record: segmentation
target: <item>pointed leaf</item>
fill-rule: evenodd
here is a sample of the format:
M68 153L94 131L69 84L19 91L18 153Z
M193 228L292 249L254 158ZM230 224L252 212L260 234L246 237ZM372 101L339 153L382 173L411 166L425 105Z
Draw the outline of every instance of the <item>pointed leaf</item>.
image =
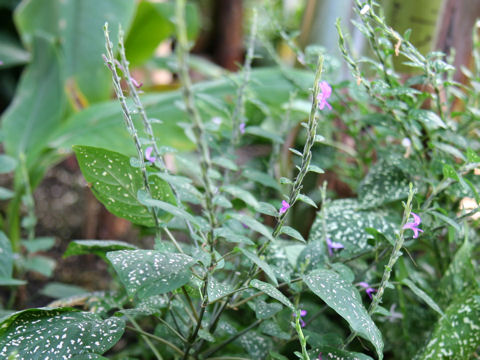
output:
M277 300L283 304L288 307L293 311L295 311L295 309L293 305L288 298L284 295L276 288L272 285L268 283L266 283L256 279L253 279L250 283L249 285L263 292L269 296Z
M242 248L237 248L246 256L261 269L265 272L265 273L276 286L278 286L278 283L274 272L271 268L266 262L262 260L255 254L249 251Z
M246 215L240 214L233 213L229 214L232 218L237 220L247 226L251 229L259 233L264 236L271 241L275 241L272 235L270 230L264 225L258 221Z
M440 308L432 298L421 289L415 285L412 281L407 278L401 281L404 285L408 286L412 291L426 303L435 311L442 316L444 315L441 309Z
M106 253L108 252L120 250L133 250L138 248L136 246L122 241L108 240L72 240L68 245L67 249L63 255L64 258L71 256L77 255L90 254L95 254L105 259L106 257Z
M306 243L305 239L303 237L298 231L291 227L285 225L281 227L280 233L285 234L291 237L304 243Z
M330 270L315 270L304 276L304 280L310 290L318 296L330 307L334 310L349 323L350 327L362 337L368 340L373 344L380 359L383 359L383 342L381 334L358 297L354 287L335 272Z

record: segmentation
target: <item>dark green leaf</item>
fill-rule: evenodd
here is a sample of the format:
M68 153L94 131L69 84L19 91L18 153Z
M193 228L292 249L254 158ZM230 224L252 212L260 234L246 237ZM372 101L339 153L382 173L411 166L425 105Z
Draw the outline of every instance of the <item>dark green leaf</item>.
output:
M402 284L403 284L409 287L412 292L423 300L428 305L435 311L442 316L444 315L441 309L440 308L432 298L421 289L415 285L412 281L407 278L402 280Z
M81 170L87 182L89 182L93 192L97 199L104 204L107 209L115 215L122 217L135 223L147 226L154 226L155 222L152 214L150 210L138 200L137 195L138 191L144 188L144 180L140 169L131 166L129 157L115 152L103 149L85 146L75 146L74 149ZM175 202L174 196L169 185L157 176L152 176L150 182L150 187L153 197L174 204ZM172 217L168 213L159 214L160 219L169 219Z
M241 214L231 213L230 216L231 217L236 220L244 224L244 225L257 232L264 236L271 241L274 241L271 230L270 230L264 225L258 221L246 215Z
M64 258L75 255L91 254L95 254L105 259L107 252L121 250L134 250L138 248L136 246L122 241L108 240L74 240L69 243L67 248L63 256Z
M315 270L304 276L304 280L308 287L330 307L334 310L349 323L350 327L362 337L368 340L374 345L379 359L383 359L383 342L381 334L364 307L361 301L356 295L357 293L352 285L344 280L340 275L333 271L329 270Z
M56 309L41 308L25 310L15 313L3 321L0 325L0 358L5 359L15 351L18 355L15 359L24 360L65 359L78 355L102 354L115 345L124 332L125 322L119 318L111 318L103 320L96 314L78 311L72 308L60 308Z
M276 286L278 286L278 283L275 274L271 268L266 262L262 260L255 254L249 251L242 248L238 248L247 258L257 265L260 269L264 271L265 273Z
M121 281L125 287L130 297L137 296L137 298L143 298L168 292L176 289L184 285L190 280L191 274L189 267L194 259L184 254L167 253L151 250L122 250L107 253L107 257L111 262Z

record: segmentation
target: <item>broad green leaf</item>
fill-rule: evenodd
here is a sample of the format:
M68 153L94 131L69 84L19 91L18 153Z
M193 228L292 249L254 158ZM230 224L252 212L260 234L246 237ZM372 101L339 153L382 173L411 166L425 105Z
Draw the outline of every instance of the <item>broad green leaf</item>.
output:
M111 318L104 320L95 314L87 312L81 312L73 308L61 308L55 309L40 308L24 310L15 313L3 321L0 325L0 355L1 359L7 359L9 355L15 352L19 355L14 359L23 360L68 359L78 355L103 354L117 342L123 334L125 326L124 320L120 318Z
M58 50L52 40L44 37L35 37L33 41L33 56L32 61L22 75L14 99L2 116L2 129L7 135L5 141L6 153L14 157L18 157L20 153L26 154L28 165L42 151L53 130L61 124L65 106L65 97L63 92L62 75L62 68Z
M239 234L235 232L229 228L223 227L219 228L216 228L214 231L215 236L218 237L224 238L227 242L238 243L242 243L248 245L254 245L254 242L252 241L247 237Z
M64 258L75 255L94 254L101 257L105 259L108 252L122 250L134 250L138 248L136 246L122 241L108 240L74 240L69 243L67 248L63 255Z
M475 286L476 282L475 269L472 263L472 256L473 244L467 241L466 240L457 251L446 272L440 281L437 292L436 298L437 302L441 306L447 306L455 295L461 293L465 290Z
M98 200L111 212L115 215L145 226L154 226L155 222L152 214L149 209L138 200L137 195L138 191L144 188L144 180L140 169L130 165L130 158L122 154L99 148L83 146L75 146L74 149L80 168L86 180L90 185L92 191ZM174 196L170 187L167 183L158 177L152 176L150 179L150 188L152 195L155 199L160 199L171 204L175 203ZM172 217L168 214L164 213L159 213L159 218L164 221Z
M445 311L445 315L439 319L435 326L429 341L416 358L417 360L438 359L453 359L457 360L470 359L480 344L480 290L476 287L456 295L458 296Z
M67 153L71 151L71 146L77 144L101 147L131 155L135 155L135 148L131 139L123 124L121 107L116 100L106 103L93 105L68 119L66 124L51 134L50 145ZM152 124L155 136L159 144L167 145L181 151L188 151L193 149L194 145L185 135L183 131L177 124L181 122L189 122L188 118L184 111L175 105L183 100L180 90L147 95L141 98L149 117L161 119L163 124ZM275 111L279 112L279 105L288 101L290 92L296 89L295 85L285 78L281 70L277 68L262 68L251 70L251 77L258 80L249 84L249 90L253 96L265 103ZM235 84L244 76L239 72L230 79L215 80L198 83L193 86L194 93L204 93L219 99L226 104L230 104L231 99L237 92ZM313 76L309 71L290 70L291 75L295 77L297 82L304 85L301 89L308 89L312 82ZM142 128L141 121L137 121L137 128Z
M88 291L78 286L67 284L56 282L50 282L44 287L40 290L40 294L47 296L57 299L66 298L79 295L88 293Z
M31 240L25 240L21 241L22 246L24 246L28 252L29 253L33 253L41 251L46 251L51 249L55 243L55 238L53 237L41 237Z
M274 206L269 203L263 202L259 202L259 204L256 208L255 210L260 213L274 217L277 217L278 215L278 211Z
M410 288L410 290L423 300L428 305L435 311L442 316L444 315L441 309L440 308L432 298L421 289L414 283L410 280L408 278L403 280L400 282Z
M432 141L432 143L435 147L435 148L453 156L453 157L458 158L464 161L466 161L466 159L462 152L456 147L452 145L445 143L436 141Z
M288 298L284 295L276 288L272 285L268 283L266 283L256 279L253 279L250 283L249 285L263 292L269 296L277 300L283 304L288 307L293 311L295 311L295 309L293 305Z
M398 167L388 163L384 160L381 160L371 167L367 175L362 181L358 189L359 198L362 208L372 208L402 199L407 198L409 191L409 186L410 180L405 173Z
M360 210L360 204L354 199L342 199L334 201L326 205L326 213L327 235L332 241L341 243L347 250L353 253L358 253L370 247L367 243L369 235L364 228L373 228L388 237L393 239L396 231L399 225L384 212L380 211L366 210ZM322 220L319 212L312 227L309 238L309 242L322 239Z
M14 158L10 156L4 154L0 154L0 174L4 174L14 171L17 166L17 160Z
M25 50L17 40L3 32L0 35L0 58L2 62L1 67L3 69L14 66L21 65L26 63L30 60L30 56L29 52Z
M255 231L266 237L269 240L273 242L274 240L271 230L270 230L264 225L258 221L246 215L234 213L230 213L229 216L245 225L246 226Z
M430 130L434 130L440 128L446 128L446 126L442 119L435 113L431 111L427 110L419 109L411 109L408 114L412 118L418 121L423 124L426 128Z
M380 332L366 310L352 285L343 279L340 275L333 271L329 270L314 270L303 277L304 281L313 293L320 297L324 302L348 322L353 331L373 344L376 350L379 359L383 359L383 340Z
M275 337L281 339L286 340L290 340L292 336L287 332L282 329L276 321L270 320L269 321L265 321L261 323L259 329L263 334Z
M53 274L56 264L55 260L51 259L51 258L40 255L36 255L26 259L23 265L27 270L36 272L41 274L45 276L45 277L49 277Z
M127 292L130 297L144 298L150 296L162 294L176 289L184 285L190 280L191 274L189 267L193 259L187 255L172 253L164 253L152 250L121 250L107 253L107 257L112 264Z
M227 283L222 283L217 280L216 279L213 275L209 275L208 280L207 292L209 304L221 298L231 292L234 289Z
M280 189L276 179L267 174L263 172L247 168L242 171L241 176L265 186L270 187L276 190Z
M0 230L0 278L11 278L12 274L13 266L13 254L10 240L7 237L4 232Z
M271 268L266 262L262 260L255 254L247 250L242 248L238 248L247 258L257 265L260 269L264 271L265 273L273 283L277 286L278 286L278 282L276 278L275 274Z
M466 152L467 159L469 163L473 163L480 162L480 157L475 151L470 148L468 148Z
M129 1L103 0L99 2L95 0L83 0L79 2L75 0L27 0L16 10L15 19L24 43L29 44L33 35L40 31L48 34L61 44L61 53L65 68L66 91L71 93L71 97L77 100L84 98L90 103L108 99L111 87L109 71L104 65L101 55L105 51L104 38L102 34L105 22L109 22L114 30L112 36L115 45L118 26L120 24L127 29L132 18L136 3Z

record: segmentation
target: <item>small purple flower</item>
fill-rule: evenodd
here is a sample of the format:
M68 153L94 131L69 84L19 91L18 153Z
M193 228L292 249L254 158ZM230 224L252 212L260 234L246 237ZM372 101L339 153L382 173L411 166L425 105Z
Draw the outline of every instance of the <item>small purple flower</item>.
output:
M140 88L143 84L142 82L138 83L132 76L131 80L134 85L136 88Z
M246 125L243 121L239 126L240 133L243 134L245 133L245 129Z
M288 209L290 208L290 204L284 200L282 200L282 207L280 208L279 213L280 215L284 214L287 210Z
M306 326L306 324L302 318L307 315L307 311L305 310L300 310L300 317L299 321L302 328ZM295 313L293 313L293 315L295 318L297 314Z
M150 163L154 163L156 159L154 156L152 156L153 147L149 146L151 147L147 147L145 151L145 157Z
M332 248L333 249L344 249L344 247L341 243L335 242L333 242L330 238L326 238L326 241L328 249L329 255L332 256L333 254Z
M372 298L372 293L378 291L370 286L368 283L364 282L361 282L357 284L359 285L365 289L366 293L369 297L371 300Z
M319 82L319 86L321 91L318 95L317 98L318 102L318 106L320 110L323 110L326 105L328 107L327 108L331 110L332 109L331 105L327 102L328 98L330 98L332 91L331 87L330 86L326 81Z
M416 214L412 212L411 213L415 221L407 223L403 226L403 229L409 229L413 231L414 233L413 238L417 238L419 233L419 232L423 232L423 230L419 229L418 226L421 222L421 217Z
M322 356L322 352L320 352L318 356L317 360L323 360Z

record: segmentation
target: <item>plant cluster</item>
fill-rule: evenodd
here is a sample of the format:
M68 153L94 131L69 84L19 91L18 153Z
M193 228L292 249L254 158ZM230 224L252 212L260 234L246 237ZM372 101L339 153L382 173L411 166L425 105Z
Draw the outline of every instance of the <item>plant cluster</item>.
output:
M143 227L154 236L154 247L146 250L122 241L71 240L65 256L99 255L109 265L114 281L111 290L84 294L79 308L78 297L61 299L50 307L22 310L4 317L0 325L0 357L11 359L180 359L184 360L299 359L474 359L480 345L480 297L479 274L475 257L479 246L478 213L480 176L479 127L480 44L474 28L474 70L465 72L471 84L465 85L452 81L453 68L438 51L424 56L409 41L409 33L399 34L386 24L374 1L355 1L356 25L370 45L372 58L356 58L349 49L349 42L338 23L339 47L353 77L337 82L338 63L319 48L311 47L302 52L288 33L280 32L305 69L287 68L273 53L258 17L265 16L261 8L253 10L243 71L223 79L192 84L185 0L175 1L176 67L181 89L170 94L139 96L142 85L131 75L121 27L118 33L118 57L106 23L104 63L110 72L118 102L92 107L82 119L117 107L121 112L132 145L126 150L77 142L73 148L82 172L93 194L110 212ZM13 251L8 238L0 231L1 277L12 281ZM169 121L174 118L190 148L174 148L161 132ZM251 66L260 43L278 64L275 68L256 69ZM396 72L393 60L399 57L416 72L409 78ZM32 197L25 160L21 165L27 205ZM243 151L256 145L268 148L267 153L248 157ZM335 183L350 187L352 197L338 198ZM35 240L34 226L25 222L30 242ZM119 110L107 116L120 123ZM174 167L165 160L167 154L175 159ZM2 172L13 168L2 160ZM27 219L35 216L32 205ZM280 26L272 20L274 30Z

